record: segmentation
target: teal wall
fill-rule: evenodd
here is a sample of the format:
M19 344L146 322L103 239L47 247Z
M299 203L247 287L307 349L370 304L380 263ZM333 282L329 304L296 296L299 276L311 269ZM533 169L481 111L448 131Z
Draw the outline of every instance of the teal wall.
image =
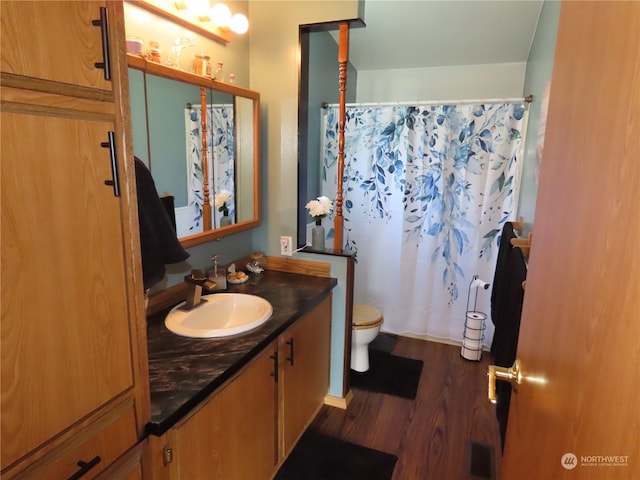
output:
M347 296L347 266L348 259L340 256L324 255L305 253L297 253L295 257L307 260L328 263L330 264L330 276L337 279L338 283L332 293L331 349L330 370L330 379L329 394L336 397L342 397L343 371L343 367L345 359L345 315Z
M524 218L526 233L531 231L534 220L536 198L538 185L536 178L536 151L540 121L540 114L544 91L551 79L552 74L560 10L560 2L546 0L543 6L527 64L524 88L524 95L534 94L534 100L530 105L529 116L519 202L518 215Z

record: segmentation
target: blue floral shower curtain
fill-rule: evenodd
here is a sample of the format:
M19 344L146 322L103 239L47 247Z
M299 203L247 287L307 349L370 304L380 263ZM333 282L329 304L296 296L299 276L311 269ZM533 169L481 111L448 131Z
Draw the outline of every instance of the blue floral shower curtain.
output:
M207 122L209 133L207 140L207 157L209 161L209 178L210 200L212 207L212 224L214 228L220 226L220 219L223 214L214 207L214 198L216 193L226 190L232 193L232 197L227 203L229 210L229 216L235 223L235 186L234 182L235 174L235 156L234 113L233 105L229 104L207 105ZM187 176L188 180L187 193L188 206L191 220L188 228L189 234L202 233L203 226L202 221L204 196L203 187L201 118L201 109L198 105L185 110L186 141L187 151Z
M395 333L409 333L456 341L462 341L469 283L474 274L492 282L500 231L504 223L516 215L522 156L523 130L526 118L524 103L492 105L447 105L375 107L348 107L346 112L345 141L344 199L345 249L356 254L355 302L377 306L384 314L383 330ZM337 108L331 106L325 114L322 193L332 199L336 195L337 125ZM489 314L490 290L478 292L478 310ZM484 343L489 346L493 333L492 324L488 320Z

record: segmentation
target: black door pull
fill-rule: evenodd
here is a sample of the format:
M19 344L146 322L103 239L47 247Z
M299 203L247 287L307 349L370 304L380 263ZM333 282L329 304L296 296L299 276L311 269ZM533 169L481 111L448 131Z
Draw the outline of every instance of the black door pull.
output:
M88 462L85 462L81 460L77 461L77 466L81 468L71 476L67 480L77 480L84 476L87 472L97 465L101 460L100 456L96 456Z

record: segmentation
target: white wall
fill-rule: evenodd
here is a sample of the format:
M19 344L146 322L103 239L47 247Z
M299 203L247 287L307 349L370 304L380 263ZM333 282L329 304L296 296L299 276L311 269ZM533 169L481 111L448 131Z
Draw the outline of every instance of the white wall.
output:
M476 99L523 97L526 62L500 64L401 69L358 71L356 101L360 103L377 102L430 101L443 100Z

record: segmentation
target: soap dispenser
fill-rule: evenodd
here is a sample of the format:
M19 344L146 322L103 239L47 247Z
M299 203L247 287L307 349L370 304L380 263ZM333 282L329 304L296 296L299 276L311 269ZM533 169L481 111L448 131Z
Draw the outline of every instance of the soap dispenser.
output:
M211 259L213 262L213 267L209 270L208 275L208 279L216 283L216 286L209 290L212 291L218 291L227 289L227 283L226 270L218 265L219 255L214 255Z

